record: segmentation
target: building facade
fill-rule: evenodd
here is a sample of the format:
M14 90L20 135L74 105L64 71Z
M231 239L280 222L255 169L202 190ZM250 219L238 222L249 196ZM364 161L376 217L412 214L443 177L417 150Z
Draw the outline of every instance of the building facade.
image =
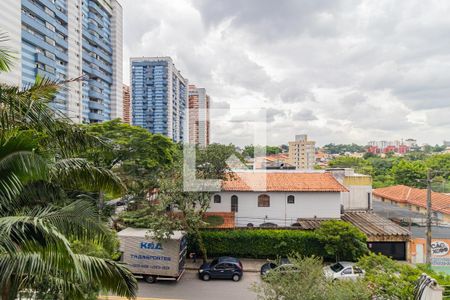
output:
M67 87L59 91L51 105L56 109L77 123L91 123L122 117L122 9L117 0L57 0L53 1L43 0L6 0L0 13L0 27L6 31L10 39L6 45L16 54L16 62L12 72L2 75L1 80L9 83L26 87L34 83L37 76L43 77L57 81L62 81L79 78L80 79L66 84Z
M129 124L131 124L131 104L130 91L130 87L124 84L123 87L123 122Z
M194 85L189 85L189 144L196 144L205 147L209 145L210 133L210 120L209 115L210 101L210 97L206 93L206 88L198 88Z
M274 171L248 172L236 172L230 179L223 181L221 191L212 196L208 212L233 212L235 216L235 226L260 226L266 223L274 224L278 226L291 226L301 219L339 219L341 214L341 193L349 191L329 173L303 173L296 171Z
M186 110L188 99L188 82L176 68L170 57L140 57L138 58L131 58L131 92L132 114L132 124L138 126L145 128L153 133L162 134L167 136L176 142L183 141L187 136L186 127Z
M301 135L296 135L295 141L289 142L289 163L294 166L298 169L313 169L315 161L315 141L309 141L306 134Z

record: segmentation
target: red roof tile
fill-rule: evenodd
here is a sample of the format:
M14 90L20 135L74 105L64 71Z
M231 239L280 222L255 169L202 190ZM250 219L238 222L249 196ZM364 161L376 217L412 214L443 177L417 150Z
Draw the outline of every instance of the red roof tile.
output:
M222 191L263 191L282 192L286 191L295 192L347 192L348 190L342 185L329 173L309 173L287 172L236 172L231 177L231 178L222 182Z
M375 189L373 191L373 195L397 202L410 204L426 208L426 189L422 189L414 188L402 185L388 187ZM432 192L432 209L446 214L450 214L450 196L442 193Z

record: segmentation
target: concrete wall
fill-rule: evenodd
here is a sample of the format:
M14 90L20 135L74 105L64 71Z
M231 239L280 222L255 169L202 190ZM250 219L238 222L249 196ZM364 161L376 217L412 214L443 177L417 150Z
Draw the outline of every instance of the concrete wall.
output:
M221 195L221 203L214 203L213 197L211 200L209 211L214 212L227 212L231 211L231 196L236 195L238 198L238 212L236 212L236 226L246 226L249 222L256 226L266 222L276 223L280 226L290 226L294 223L296 223L298 218L340 218L340 211L341 201L339 192L298 192L294 193L278 192L270 192L266 193L262 192L221 192L216 194ZM258 196L262 194L266 194L270 196L270 207L258 207ZM292 194L295 198L295 203L291 204L287 203L287 197Z

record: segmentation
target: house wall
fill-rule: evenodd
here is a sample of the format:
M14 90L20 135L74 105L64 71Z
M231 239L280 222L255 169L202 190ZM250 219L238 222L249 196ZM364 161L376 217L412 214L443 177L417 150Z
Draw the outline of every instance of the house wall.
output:
M372 209L372 187L364 185L358 186L360 185L347 185L346 187L350 192L342 192L342 204L344 205L344 209L349 210L367 210Z
M238 198L238 212L236 212L236 226L246 226L249 222L256 226L268 222L276 224L280 226L290 226L297 222L297 218L332 218L339 219L341 211L341 201L339 192L298 192L294 193L278 192L220 192L221 199L221 203L214 203L213 196L211 200L209 212L227 212L231 211L231 197L235 194ZM258 207L258 196L262 194L266 194L270 196L270 207ZM295 204L287 204L287 198L290 194L295 197Z

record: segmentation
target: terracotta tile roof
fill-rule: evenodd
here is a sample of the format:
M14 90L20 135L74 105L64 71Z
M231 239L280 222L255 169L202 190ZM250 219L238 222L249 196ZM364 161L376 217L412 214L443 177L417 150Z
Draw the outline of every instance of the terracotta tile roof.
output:
M397 202L402 203L410 204L426 208L426 189L422 189L414 188L402 185L388 187L375 189L373 191L373 195ZM432 192L432 209L446 214L450 214L450 196L442 193Z
M311 173L289 172L236 172L229 179L222 182L222 191L261 191L284 192L347 192L348 190L342 185L329 173Z

